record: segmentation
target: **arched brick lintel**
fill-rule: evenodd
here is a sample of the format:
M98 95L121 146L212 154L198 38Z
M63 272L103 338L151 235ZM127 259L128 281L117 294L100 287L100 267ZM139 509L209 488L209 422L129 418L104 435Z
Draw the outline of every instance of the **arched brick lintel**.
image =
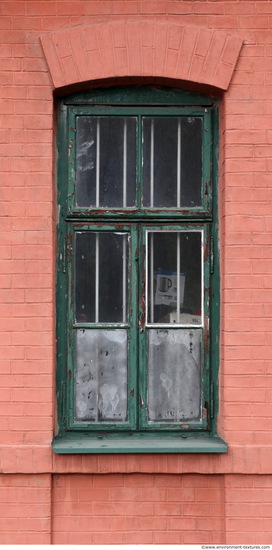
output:
M42 36L41 41L52 79L54 87L58 88L96 80L126 77L156 77L186 81L211 86L223 90L227 90L242 46L242 38L211 29L190 26L168 22L144 21L120 21L103 23L66 29Z

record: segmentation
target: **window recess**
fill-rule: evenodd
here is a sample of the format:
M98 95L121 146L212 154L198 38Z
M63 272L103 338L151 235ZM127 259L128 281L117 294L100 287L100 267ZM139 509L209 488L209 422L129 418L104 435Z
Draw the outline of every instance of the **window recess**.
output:
M57 298L58 310L58 410L59 430L54 439L53 448L56 453L94 452L226 452L226 445L216 434L219 309L219 279L217 237L216 168L216 105L204 96L176 91L171 96L163 89L140 89L141 104L137 99L137 89L122 89L119 97L117 89L72 96L62 101L59 110L59 180L58 193L60 212L58 231L59 259Z

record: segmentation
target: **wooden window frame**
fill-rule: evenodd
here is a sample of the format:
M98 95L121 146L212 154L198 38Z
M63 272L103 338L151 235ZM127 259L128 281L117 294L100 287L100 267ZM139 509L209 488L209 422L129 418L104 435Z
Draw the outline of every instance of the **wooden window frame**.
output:
M175 453L190 452L203 453L207 452L216 453L226 452L228 445L217 435L216 426L218 406L219 332L219 269L217 189L218 121L218 103L207 96L169 88L122 88L103 90L94 90L66 97L58 102L58 207L59 211L58 228L57 305L57 379L58 431L53 441L54 453L134 453L166 452ZM176 425L150 425L146 417L147 387L145 365L146 352L145 331L135 322L131 331L130 357L128 387L128 404L130 423L95 425L91 422L74 423L74 342L75 332L89 327L74 321L74 272L73 259L75 247L75 235L77 231L115 231L118 224L118 231L131 233L131 279L137 277L138 270L144 274L145 250L146 243L144 235L146 231L168 228L176 232L198 230L204 234L204 293L205 311L204 336L205 362L202 368L202 421ZM164 116L200 116L203 120L203 166L202 189L203 204L199 207L189 208L160 209L144 208L140 203L142 190L140 184L137 188L137 206L130 209L77 207L75 195L75 147L76 117L85 115ZM146 290L145 283L132 290L132 306L141 320L143 313L143 300ZM138 135L137 181L141 181L141 135Z

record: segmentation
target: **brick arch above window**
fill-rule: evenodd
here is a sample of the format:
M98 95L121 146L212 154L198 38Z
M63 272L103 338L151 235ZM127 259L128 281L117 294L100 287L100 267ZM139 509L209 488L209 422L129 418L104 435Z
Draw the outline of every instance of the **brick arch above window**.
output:
M156 77L186 81L215 87L222 90L227 90L242 46L242 39L238 36L229 34L216 30L169 22L145 21L136 20L100 23L58 31L42 36L41 41L52 79L55 88L59 88L96 80L126 77Z

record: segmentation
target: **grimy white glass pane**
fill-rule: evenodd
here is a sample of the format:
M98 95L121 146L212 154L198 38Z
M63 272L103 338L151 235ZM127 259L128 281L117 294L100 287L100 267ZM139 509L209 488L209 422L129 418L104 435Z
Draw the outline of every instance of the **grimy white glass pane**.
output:
M148 417L151 422L169 422L174 423L186 421L199 421L201 416L201 351L202 329L172 329L168 330L162 329L148 329Z
M75 277L76 321L83 323L123 323L127 322L128 271L128 246L129 234L120 232L86 232L76 232L76 254Z
M152 208L187 208L200 206L202 202L202 123L201 117L143 117L143 182L144 196L143 200L144 206Z
M202 248L202 231L183 231L163 230L159 231L148 231L147 255L148 259L148 311L147 320L148 324L202 325L202 279L203 275Z
M92 330L78 330L76 337L76 355L75 392L75 421L95 421L121 422L127 420L127 331L123 329L108 330L100 329L94 329Z
M135 205L136 187L136 127L137 121L136 117L96 116L78 116L76 126L76 204L81 207L102 208L115 208L130 207Z

